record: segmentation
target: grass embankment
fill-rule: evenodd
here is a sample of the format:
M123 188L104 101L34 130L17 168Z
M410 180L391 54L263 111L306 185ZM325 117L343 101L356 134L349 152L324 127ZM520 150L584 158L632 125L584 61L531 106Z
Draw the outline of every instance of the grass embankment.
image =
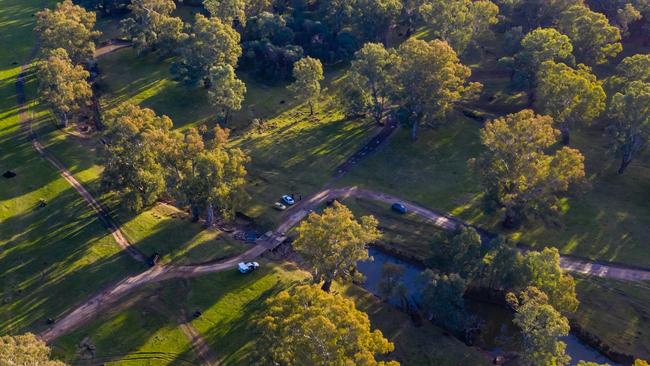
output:
M116 364L131 365L133 360L155 364L181 364L193 357L186 341L179 337L178 321L190 321L199 330L223 365L239 365L251 363L259 332L253 320L263 314L265 307L264 300L289 286L307 281L309 275L290 264L279 265L263 262L260 270L244 276L234 270L189 280L175 280L160 286L150 288L148 293L95 322L60 339L55 344L56 354L72 362L81 364L77 346L85 339L96 346L95 360L113 359ZM373 296L355 286L336 286L334 290L341 292L355 301L358 308L368 313L373 327L379 329L395 343L396 349L390 357L401 361L403 365L457 365L464 364L479 365L487 362L478 352L453 338L444 335L441 329L428 324L416 328L406 315L380 302ZM194 319L193 314L200 310L201 316Z
M578 310L572 318L575 323L592 335L598 337L603 344L608 346L614 351L644 359L650 360L650 306L650 282L632 282L620 281L591 277L577 276L577 293L581 303Z
M572 321L588 333L596 337L613 351L650 360L650 345L647 341L650 333L650 282L640 282L619 281L579 275L575 275L577 282L577 295L580 301L578 311L571 317ZM373 214L378 220L384 237L376 244L388 251L422 260L429 257L432 243L432 238L438 230L417 217L406 215L399 215L390 211L386 204L357 199L349 199L344 201L357 215Z
M415 260L420 262L424 262L431 257L432 246L437 234L441 231L430 222L411 212L408 212L403 215L391 210L390 206L382 202L356 198L349 198L341 202L353 211L356 217L367 215L373 215L379 222L379 228L382 233L382 237L373 244L380 248L401 257Z

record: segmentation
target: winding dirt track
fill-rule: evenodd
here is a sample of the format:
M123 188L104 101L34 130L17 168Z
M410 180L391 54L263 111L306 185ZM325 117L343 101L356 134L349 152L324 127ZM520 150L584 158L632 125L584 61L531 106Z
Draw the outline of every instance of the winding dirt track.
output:
M26 132L35 150L42 158L46 160L58 170L60 174L82 197L96 213L99 218L109 230L119 246L134 259L140 262L144 262L146 258L143 254L128 241L121 231L119 227L112 219L105 208L98 202L60 161L46 150L44 146L38 141L36 134L32 129L31 120L25 100L24 89L25 79L28 69L28 64L21 65L21 70L16 82L16 86L19 102L19 115L23 130Z
M430 221L433 225L449 230L465 223L457 219L404 200L398 197L383 193L352 187L325 189L300 202L285 213L284 219L275 232L258 240L256 245L243 254L223 261L199 265L177 266L156 266L140 274L126 278L102 291L86 302L62 315L53 326L40 334L41 338L49 342L85 323L105 311L129 293L147 284L174 278L186 278L233 269L238 262L254 259L268 250L272 250L284 241L286 232L300 221L310 212L328 200L355 197L375 200L390 204L394 202L402 202L408 210ZM38 142L37 137L31 130L31 122L24 92L24 81L29 65L29 60L22 68L16 83L21 122L38 154L58 169L61 175L88 203L107 226L118 244L134 259L141 262L145 260L145 256L128 242L117 225L101 205L73 176L67 169ZM635 281L650 280L650 271L592 262L562 256L561 263L564 270L602 277ZM204 343L199 347L207 347ZM196 338L199 343L201 339Z
M273 234L258 241L255 246L243 254L224 261L201 265L175 266L158 266L136 276L130 277L122 281L97 295L87 302L65 315L51 328L39 335L45 340L50 341L84 323L106 309L132 291L146 284L174 278L188 278L233 269L238 262L254 259L268 250L271 250L284 241L286 232L299 222L313 210L330 199L342 199L353 197L376 200L389 204L399 201L405 205L407 209L425 218L433 224L444 229L450 230L455 228L463 222L401 199L395 196L353 187L326 189L302 201L287 212L283 222ZM632 269L615 266L585 262L563 257L561 261L562 268L569 271L602 277L627 280L650 280L650 271Z

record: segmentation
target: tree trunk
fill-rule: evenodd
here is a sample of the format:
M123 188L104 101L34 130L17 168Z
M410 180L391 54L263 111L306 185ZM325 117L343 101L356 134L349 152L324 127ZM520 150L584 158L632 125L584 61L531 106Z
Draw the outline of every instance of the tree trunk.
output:
M66 112L63 112L62 115L62 124L63 128L66 128L68 125L69 120Z
M200 212L199 207L195 205L191 205L192 221L193 222L198 222L200 217Z
M326 279L323 283L322 287L321 285L321 290L322 290L329 293L331 289L332 280L330 279Z
M383 126L384 124L382 120L382 118L384 114L382 111L382 108L378 105L380 104L375 104L375 124L376 122L379 126Z
M618 170L618 174L623 174L627 167L628 167L632 160L632 154L623 154L620 166Z
M207 208L206 217L205 227L210 227L213 225L214 221L214 209L212 204L208 204Z
M413 121L411 136L412 140L415 141L417 140L417 135L419 124L417 120L417 119Z
M310 115L313 115L314 113L313 104L314 103L310 101L309 103L310 111Z
M559 127L560 130L562 135L562 144L566 146L570 145L570 131L567 122L562 122Z
M509 229L514 229L518 228L521 224L521 218L520 216L515 209L511 208L507 208L509 209L506 209L505 218L503 224L502 224L504 228Z
M227 125L229 120L230 114L230 110L229 108L225 108L224 125Z

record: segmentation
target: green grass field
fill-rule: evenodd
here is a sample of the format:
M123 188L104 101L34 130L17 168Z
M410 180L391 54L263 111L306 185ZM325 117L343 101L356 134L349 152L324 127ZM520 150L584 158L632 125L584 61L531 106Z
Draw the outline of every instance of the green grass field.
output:
M606 153L606 139L600 135L599 127L575 132L573 145L582 151L586 158L586 169L590 187L585 193L567 198L564 203L560 227L551 227L535 222L517 231L504 231L500 224L501 214L487 215L482 208L482 196L481 187L474 172L467 166L468 159L478 156L482 150L478 135L480 124L469 119L459 118L448 126L423 131L417 141L411 141L407 129L402 129L380 151L363 161L342 180L339 185L355 185L392 193L434 209L444 211L492 230L504 233L535 248L550 246L558 247L562 253L600 260L650 267L650 258L646 255L648 247L645 239L650 236L650 206L646 204L650 196L650 154L646 153L640 156L623 176L616 174L617 161Z
M18 175L11 179L0 178L0 268L4 269L0 275L1 296L0 309L0 329L9 333L17 333L27 330L35 331L44 328L47 317L56 317L69 306L86 298L100 288L137 269L128 258L119 253L119 248L87 205L50 164L38 157L20 126L14 84L22 63L26 60L33 44L32 25L32 14L38 10L41 1L23 1L1 0L0 5L0 43L4 45L0 57L0 171L12 170ZM36 103L31 103L36 119L43 113ZM49 203L46 207L38 208L38 203L42 198ZM33 96L34 86L31 81L28 86L29 97Z
M150 364L155 365L181 365L193 358L186 341L179 333L178 320L190 321L199 330L223 365L236 365L251 364L258 331L253 321L264 312L266 298L292 285L308 281L308 275L289 264L274 264L263 262L260 270L244 276L234 270L184 281L176 280L152 287L120 308L90 324L56 341L54 347L57 356L75 364L84 364L78 346L84 339L96 346L95 360L113 360L112 365ZM379 329L395 343L396 349L390 357L401 361L403 365L476 365L487 364L487 360L475 350L444 334L438 327L428 324L416 328L406 315L384 304L371 295L355 286L338 286L334 290L345 294L356 302L358 308L368 313L373 327ZM191 319L196 311L202 312L200 317Z

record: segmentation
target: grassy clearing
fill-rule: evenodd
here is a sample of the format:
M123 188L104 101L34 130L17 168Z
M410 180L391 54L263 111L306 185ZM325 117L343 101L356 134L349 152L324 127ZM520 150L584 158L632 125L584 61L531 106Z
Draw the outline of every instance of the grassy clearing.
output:
M480 125L476 122L458 116L454 123L437 129L423 129L417 141L412 142L407 128L400 128L386 145L363 161L337 184L343 186L354 185L381 190L430 207L451 212L453 214L467 219L476 220L483 214L475 207L480 200L481 196L477 179L467 166L468 159L479 154L481 150L478 134Z
M500 225L501 214L488 215L483 211L481 187L474 173L467 165L468 159L478 156L482 150L478 135L481 123L457 116L452 124L436 129L424 130L416 142L411 141L407 129L402 129L389 141L388 145L364 161L338 184L343 185L356 185L389 192L432 208L447 212L495 231L499 231L536 248L555 245L564 253L594 259L650 267L650 258L646 255L648 247L645 239L650 236L650 207L646 203L650 197L650 154L644 153L634 162L624 176L616 174L617 162L607 151L607 138L602 134L603 125L575 131L572 145L582 151L586 158L586 170L591 187L583 194L572 196L564 201L560 227L548 227L538 222L516 231L503 231Z
M174 207L163 204L159 204L154 207L137 215L123 225L123 230L131 242L136 243L136 247L146 254L160 253L163 264L171 262L179 264L201 263L229 257L242 253L248 248L244 243L234 240L231 236L216 229L206 230L201 223L191 223L188 215Z
M75 363L83 364L76 355L77 347L86 336L97 348L96 359L113 359L115 364L129 365L138 356L156 365L179 364L193 356L187 350L187 345L179 336L177 327L179 319L186 319L197 310L203 314L191 322L200 331L218 357L222 365L235 365L250 364L258 334L253 320L264 312L266 298L288 287L308 280L308 275L289 264L276 264L264 263L259 271L244 276L233 270L186 281L175 280L153 288L117 311L56 341L55 348L57 355ZM400 360L404 365L434 364L438 365L485 364L485 360L477 351L443 334L442 330L429 324L417 328L412 325L408 316L380 302L373 296L355 286L336 286L335 290L353 299L361 310L368 312L373 326L378 328L396 344L396 350L390 357ZM159 357L153 361L148 357Z
M100 363L110 365L190 365L199 363L191 349L191 345L178 326L183 317L182 313L176 311L162 294L160 286L154 286L130 297L126 302L119 305L119 309L104 317L55 341L52 345L55 357L76 365L95 365ZM86 345L92 345L96 349L91 351Z
M650 336L650 310L648 306L650 302L650 282L636 283L578 276L577 281L577 292L581 303L577 312L574 316L574 321L584 329L600 338L603 343L610 346L615 351L636 356L643 359L650 359L650 344L648 340Z

